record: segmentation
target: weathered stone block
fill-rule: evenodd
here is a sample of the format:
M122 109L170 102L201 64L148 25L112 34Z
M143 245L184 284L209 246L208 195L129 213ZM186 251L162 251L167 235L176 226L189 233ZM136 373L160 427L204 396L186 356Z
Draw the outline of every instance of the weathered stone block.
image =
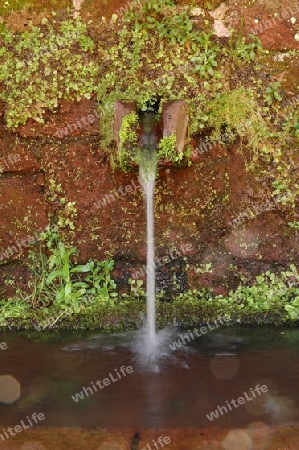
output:
M178 152L183 152L185 146L187 142L188 132L188 124L189 120L188 111L188 106L184 100L178 100L176 101L170 101L163 104L163 137L166 137L176 133L176 146Z
M100 134L99 123L100 112L98 112L95 99L88 100L84 98L78 102L73 102L69 100L63 100L60 105L59 110L57 114L48 111L45 115L45 123L40 124L30 118L25 125L18 128L18 134L24 137L31 137L52 136L61 139L72 136L84 135L95 135Z
M18 145L12 149L7 148L0 150L0 173L8 173L31 172L36 172L40 170L40 164L34 156L32 152L25 147L20 145Z
M41 231L44 231L48 223L46 212L46 205L41 187L36 185L35 175L26 174L13 176L8 174L8 175L0 177L0 212L1 216L0 237L0 263L3 262L17 259L32 246L37 245L38 236Z
M114 139L116 142L118 151L120 151L120 137L119 135L124 117L130 113L133 112L137 112L137 107L136 103L127 103L123 101L117 101L115 102L114 111Z

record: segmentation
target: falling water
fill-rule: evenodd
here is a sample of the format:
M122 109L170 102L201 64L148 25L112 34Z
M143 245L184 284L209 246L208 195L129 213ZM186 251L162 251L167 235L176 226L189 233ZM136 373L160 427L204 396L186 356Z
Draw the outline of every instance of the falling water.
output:
M150 346L154 346L156 338L155 321L155 256L154 233L154 194L155 182L156 164L155 137L153 131L152 131L154 123L155 117L153 113L146 113L143 120L144 126L142 138L142 148L140 166L140 180L144 193L146 201L147 233L147 336Z
M157 162L156 159L156 148L157 140L155 130L154 132L156 118L154 112L147 112L142 116L143 126L143 130L141 138L141 153L139 171L140 182L143 188L146 205L147 230L147 316L146 327L137 332L137 339L134 345L134 351L137 355L137 362L142 366L143 370L148 370L152 372L159 372L161 363L167 359L170 353L168 343L171 342L172 330L167 328L157 331L155 320L156 313L155 306L155 252L154 219L154 194ZM149 398L152 399L152 390Z

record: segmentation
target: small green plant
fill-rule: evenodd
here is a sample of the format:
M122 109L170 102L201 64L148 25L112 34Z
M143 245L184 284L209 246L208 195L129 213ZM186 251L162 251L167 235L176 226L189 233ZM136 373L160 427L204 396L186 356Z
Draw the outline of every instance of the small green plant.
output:
M224 128L226 136L231 140L234 140L238 136L243 140L247 142L247 144L252 151L254 156L257 157L258 153L269 138L271 133L268 125L266 121L263 117L263 113L256 100L253 91L240 87L240 88L218 94L211 101L206 103L203 107L205 111L199 110L194 114L200 115L200 119L204 118L203 125L213 129L211 139L215 141L221 142Z
M281 83L279 82L275 82L268 86L266 90L265 101L266 101L268 105L272 105L275 101L275 100L281 102L282 100L282 98L280 94L279 93L279 89L281 85Z
M292 296L291 300L289 304L285 305L285 309L288 313L291 319L295 320L299 320L299 275L295 265L291 265L290 267L290 271L287 271L283 274L288 283L288 285L292 292Z
M128 297L133 298L143 299L145 298L144 281L139 279L131 279L131 277L128 281L130 286L130 293L128 294L123 294L124 297Z
M298 320L299 318L299 289L297 289L296 295L294 299L291 301L289 305L285 305L285 308L289 315L291 319L296 320Z
M268 272L265 274L258 275L254 284L250 286L241 286L233 293L231 293L231 298L237 300L243 308L245 307L251 310L268 311L271 307L279 298L283 299L287 294L287 287L283 281L280 282L275 274Z
M207 263L205 264L201 264L197 265L197 266L195 270L196 273L204 274L207 273L212 273L212 265L211 263Z
M290 268L280 273L273 273L268 271L257 276L253 283L243 278L237 290L231 290L227 296L219 295L213 296L211 289L190 289L176 296L168 302L157 302L157 318L160 325L173 323L174 318L180 323L188 326L202 324L224 315L234 323L267 324L280 324L286 322L299 322L299 275L295 266L291 264ZM125 326L131 323L140 323L140 314L144 314L144 300L145 296L142 280L128 280L131 287L130 293L124 294L118 300L104 299L100 302L94 293L80 298L80 302L71 303L68 307L59 307L52 304L55 297L55 288L52 292L52 303L47 307L32 307L27 297L18 292L16 297L5 301L0 301L0 326L17 329L24 328L51 328L65 325L81 329L86 328L110 330L119 328L119 320ZM202 264L198 266L200 275L211 270L210 264ZM89 274L98 278L99 272L95 271L96 265L91 265ZM107 264L107 288L109 285L109 275L112 264ZM157 296L157 300L164 300L166 294L162 292ZM172 279L177 288L178 281L174 273Z
M131 147L136 145L137 144L138 136L137 132L139 124L139 119L137 113L133 112L126 115L123 120L120 132L120 144L121 150L122 150L127 146Z
M136 164L139 160L139 151L138 142L139 118L137 113L133 112L126 115L123 120L121 128L119 133L120 143L119 161L120 167L124 170L126 170L130 163L135 162Z
M70 306L70 304L77 307L79 299L86 293L86 288L87 286L85 282L78 281L74 281L72 275L76 273L82 273L90 271L87 265L80 265L72 267L70 257L77 252L75 247L67 249L63 243L59 240L56 247L52 248L52 253L49 258L48 265L49 274L46 279L46 284L55 289L56 294L54 302L55 305L62 309Z
M203 32L197 36L198 47L194 42L193 45L193 50L199 54L197 56L193 56L190 60L194 65L193 72L199 74L201 78L209 78L215 75L215 69L218 65L217 60L217 56L219 51L219 47L212 43L211 39L212 33L207 33Z
M62 98L77 100L84 96L89 98L96 87L96 78L99 71L99 65L92 57L94 46L92 39L88 36L86 24L79 19L75 20L71 19L61 20L43 18L40 26L35 26L30 22L27 32L14 34L5 27L0 27L0 81L2 85L0 97L7 105L5 112L6 123L9 128L16 128L19 124L23 125L30 117L40 123L44 122L43 116L46 109L54 110Z
M299 228L299 222L295 222L296 221L292 222L288 222L288 225L292 228L298 230Z
M278 176L272 183L274 190L272 194L277 201L283 205L292 205L293 209L295 207L299 191L299 183L291 183L287 172L286 177Z
M21 299L16 298L12 298L7 300L0 300L0 312L1 310L0 319L0 326L9 326L10 319L18 319L26 316L30 307L30 304L25 302Z
M248 323L268 323L272 321L276 321L278 316L280 321L299 320L299 276L295 266L291 265L289 270L276 274L268 271L257 276L254 281L249 284L249 280L243 278L236 290L231 290L227 296L219 295L213 296L210 290L202 289L198 290L194 289L181 294L174 300L174 304L177 310L181 312L182 309L188 317L188 323L198 323L198 315L201 315L201 322L211 320L211 316L219 314L222 315L224 310L227 317L239 323L243 322Z
M114 260L103 260L105 261L95 263L94 261L90 261L85 265L88 270L88 275L83 279L86 284L86 293L90 295L96 296L97 298L102 297L108 297L109 295L112 297L116 297L118 293L112 292L116 287L114 280L112 280L111 275L114 265Z
M174 133L169 136L164 137L160 140L157 154L157 158L160 159L164 159L169 160L173 162L179 162L182 158L182 154L178 154L176 147L176 133Z
M133 0L131 7L124 16L124 20L129 22L133 19L135 30L142 30L143 32L150 33L153 29L159 34L161 38L169 41L173 44L185 44L188 39L193 26L186 10L182 11L179 14L175 9L175 4L173 0L148 0L143 2L140 8L136 9L134 7L135 3Z
M247 38L243 37L237 40L235 46L235 50L234 50L237 56L238 57L248 62L253 61L255 58L258 51L263 52L261 51L266 52L265 51L262 46L260 39L256 36L252 34L249 34L248 38L249 38L250 42L246 43L246 39Z
M294 135L297 137L299 137L299 115L298 113L297 117L294 118Z
M49 306L53 305L59 310L63 310L70 307L75 309L79 307L81 302L88 296L95 296L99 301L110 296L115 296L114 290L116 286L114 282L111 278L111 272L114 265L114 261L106 261L98 262L90 261L83 265L75 265L72 261L72 256L76 254L76 247L67 248L58 233L48 229L41 237L41 242L47 247L49 255L46 254L41 244L39 254L32 252L29 254L30 268L33 274L33 280L30 285L32 289L32 293L30 297L32 307Z

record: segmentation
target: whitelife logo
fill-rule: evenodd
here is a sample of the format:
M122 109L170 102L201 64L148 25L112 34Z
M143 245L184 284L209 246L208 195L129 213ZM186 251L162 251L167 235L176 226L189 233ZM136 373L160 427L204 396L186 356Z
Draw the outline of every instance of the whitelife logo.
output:
M205 416L211 421L212 421L217 418L219 418L219 411L222 416L224 413L228 413L228 408L231 412L232 410L231 404L234 408L238 408L241 405L245 404L245 400L250 401L257 397L254 391L256 391L260 396L263 392L264 393L268 392L268 387L265 385L259 386L261 385L256 385L254 389L250 388L251 393L252 397L249 397L246 392L243 393L245 397L245 398L241 396L237 400L233 399L229 402L230 401L226 401L227 406L217 406L217 409L209 414Z
M97 385L101 390L105 387L110 385L112 380L113 383L125 377L127 375L125 374L130 374L133 372L133 368L130 366L124 367L126 366L123 366L119 369L115 369L116 374L109 373L108 377L103 379L102 381L98 380L94 383L95 382L91 382L92 387L83 387L83 390L75 394L72 398L75 402L78 402L79 400L83 400L85 397L98 391L97 387L94 385ZM115 379L114 377L115 374Z
M192 244L182 244L179 249L176 248L168 253L169 254L165 256L161 259L157 257L155 257L155 259L152 265L145 265L140 269L132 273L131 277L134 281L134 279L139 279L146 275L147 271L149 268L152 272L153 271L160 267L173 261L189 253L192 249Z
M50 227L47 226L46 229L41 229L34 232L34 236L29 237L15 242L15 243L16 245L9 246L11 247L6 248L6 250L1 253L0 254L0 261L4 261L8 259L15 254L22 253L23 249L21 248L27 248L31 245L33 245L38 242L40 241L40 234L49 231L47 230L52 230L52 231L57 233L58 229L57 225L54 225ZM17 245L19 247L19 251L16 246Z
M5 441L5 439L9 439L9 437L14 436L22 431L31 427L32 427L40 421L41 421L45 419L45 415L41 413L36 414L38 413L33 413L30 419L27 415L27 424L22 420L20 425L17 425L13 427L9 427L6 429L3 428L3 434L0 434L2 441ZM5 437L3 435L4 433Z
M6 350L8 348L7 343L3 342L1 343L0 344L0 349L2 350Z
M167 436L163 437L161 436L157 439L157 443L155 440L152 440L154 446L153 448L151 443L146 445L147 446L141 449L142 450L157 450L164 447L164 443L166 445L170 443L171 443L171 439Z
M277 23L281 22L284 20L290 19L292 16L296 15L299 11L299 3L297 2L288 7L288 10L283 10L280 14L276 13L274 17L268 20L262 20L260 23L250 30L251 34L256 34L261 33L272 27L277 25Z
M9 171L10 170L10 166L12 166L17 162L21 160L20 154L10 154L5 158L0 159L0 173L1 173L7 170Z
M183 346L188 342L190 342L198 337L200 337L204 334L205 334L209 331L219 328L219 326L224 325L225 323L230 321L230 318L226 316L222 317L218 316L217 320L213 320L215 325L214 328L209 322L209 320L206 324L206 326L202 326L199 330L195 328L192 333L189 329L189 335L187 334L183 335L181 334L179 339L170 344L169 343L170 348L174 351ZM195 334L196 336L193 335Z
M116 190L113 191L113 193L106 194L103 198L96 201L93 206L97 209L107 206L111 203L122 197L126 196L126 194L130 194L140 189L140 185L135 183L132 179L131 183L125 186L121 186Z

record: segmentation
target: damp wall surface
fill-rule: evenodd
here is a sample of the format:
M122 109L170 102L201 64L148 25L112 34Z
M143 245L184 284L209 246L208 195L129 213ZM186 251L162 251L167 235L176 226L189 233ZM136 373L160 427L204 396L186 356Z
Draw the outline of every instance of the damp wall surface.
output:
M96 100L83 100L77 102L61 101L56 114L47 113L43 125L30 120L13 132L7 128L3 117L5 105L0 105L1 124L0 129L0 157L1 161L0 198L1 223L0 230L0 259L4 264L0 266L0 287L8 296L14 290L3 285L6 277L16 275L20 285L25 284L28 274L25 263L28 249L38 249L38 234L65 213L68 203L75 228L64 237L79 248L79 261L112 257L115 261L114 277L122 289L130 278L145 278L146 243L146 227L144 203L137 172L127 173L114 169L107 151L101 147L101 131L98 124ZM170 271L176 271L180 290L204 286L213 288L214 293L224 292L229 288L237 286L241 275L254 276L267 269L281 269L299 261L298 231L287 226L290 219L288 208L269 200L269 187L264 180L245 169L246 154L237 141L222 147L216 144L201 146L202 137L195 136L192 143L195 157L191 167L161 169L156 184L155 215L157 280L160 287L168 281ZM299 48L294 38L296 30L286 18L259 30L263 44L271 50L279 51ZM254 4L251 9L241 5L235 11L230 3L226 1L232 25L242 14L246 33L250 32L256 17L264 21L274 8L270 1L260 5ZM284 76L299 84L298 71L291 64ZM204 274L195 271L198 264L212 263L212 273ZM90 17L91 12L83 7L82 16ZM282 3L279 7L280 13L290 6ZM294 3L292 12L299 20L297 8Z
M7 262L18 261L29 249L37 247L37 234L46 228L50 217L53 222L65 209L60 203L61 196L68 202L75 202L77 213L73 219L74 229L66 238L70 240L79 248L81 262L91 258L104 259L108 253L116 262L115 276L120 279L131 277L144 278L144 267L146 256L146 226L144 202L137 172L126 173L112 169L108 154L100 148L100 131L96 122L79 127L84 118L95 116L95 105L93 101L84 100L77 103L63 102L56 117L49 115L45 125L37 125L30 122L13 133L7 131L2 123L1 144L2 161L5 167L0 180L1 224L0 232L1 252ZM191 286L205 285L220 289L226 286L232 287L237 281L235 266L245 275L258 273L276 266L284 267L299 260L298 231L289 228L286 209L272 200L263 200L261 180L256 180L253 174L245 171L244 155L238 151L238 142L225 147L214 145L201 152L197 152L197 160L190 167L161 169L156 183L155 224L158 275L174 264L180 269L185 256L190 264L187 276L182 282ZM195 275L191 264L213 263L213 274ZM20 270L21 264L1 266L2 272ZM58 138L60 132L66 136Z

